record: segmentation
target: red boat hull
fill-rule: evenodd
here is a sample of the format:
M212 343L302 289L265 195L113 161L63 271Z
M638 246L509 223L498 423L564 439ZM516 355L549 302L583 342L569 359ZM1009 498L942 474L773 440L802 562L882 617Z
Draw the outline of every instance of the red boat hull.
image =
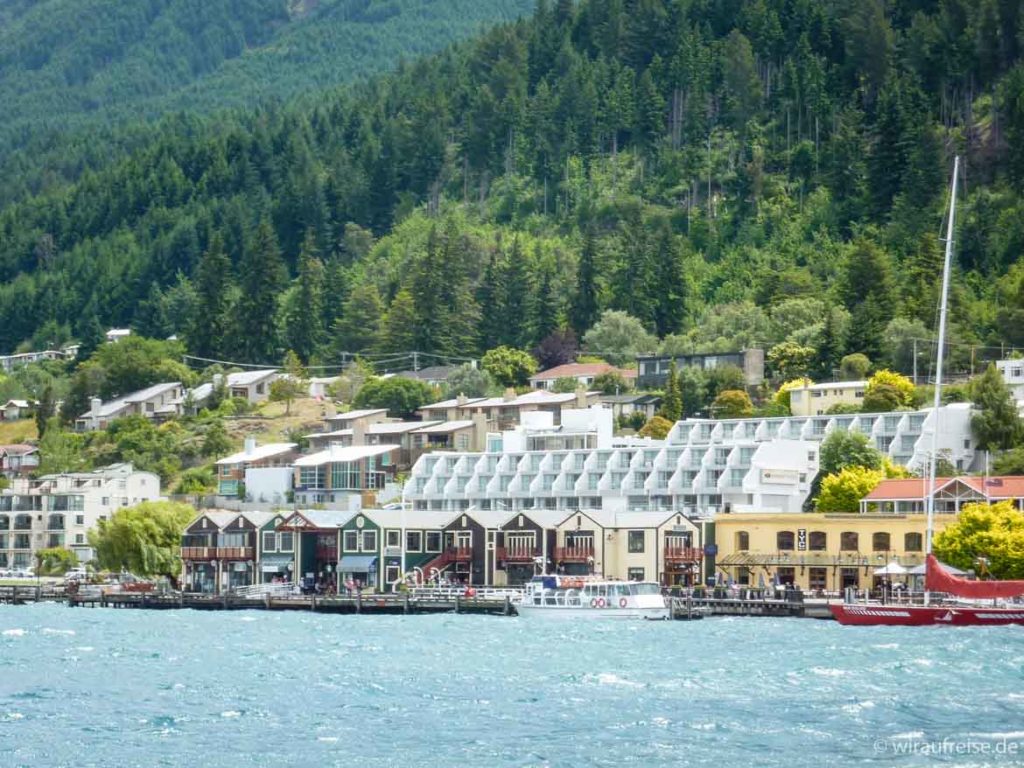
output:
M829 606L834 618L844 625L879 626L926 626L930 625L969 626L1024 624L1024 607L1014 608L967 606L915 606L835 603Z

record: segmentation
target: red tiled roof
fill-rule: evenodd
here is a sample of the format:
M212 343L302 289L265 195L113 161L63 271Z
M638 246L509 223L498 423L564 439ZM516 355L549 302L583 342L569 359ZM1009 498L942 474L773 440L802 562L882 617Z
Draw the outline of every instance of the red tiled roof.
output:
M614 372L625 378L636 378L638 373L634 370L620 369L606 363L589 363L583 364L573 363L558 366L538 373L530 378L537 380L549 380L564 377L596 376L608 372Z
M944 477L936 479L936 489L940 490L951 482L958 481L980 493L994 499L1024 497L1024 476L1005 476L997 477L959 476L954 478ZM922 499L926 494L927 481L923 478L885 479L870 493L864 497L864 501L901 500L911 500Z

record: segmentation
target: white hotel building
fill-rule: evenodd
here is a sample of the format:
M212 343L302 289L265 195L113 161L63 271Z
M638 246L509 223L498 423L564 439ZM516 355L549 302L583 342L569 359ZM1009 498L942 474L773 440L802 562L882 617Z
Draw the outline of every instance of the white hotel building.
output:
M893 462L914 469L925 467L931 447L933 422L931 409L909 412L715 420L689 419L676 423L665 441L617 440L610 434L610 411L596 408L563 411L561 427L554 427L538 414L515 430L488 436L488 452L423 454L413 467L404 495L419 510L526 509L631 511L636 510L676 510L692 517L709 517L719 512L801 512L819 465L819 444L832 430L861 431ZM940 408L939 453L964 473L977 462L970 426L970 405L959 403Z
M123 463L88 472L46 475L36 479L18 478L13 481L11 487L0 492L0 567L25 568L37 565L34 554L43 548L62 547L72 550L82 563L94 558L94 552L88 541L88 533L100 520L107 519L118 510L145 501L155 501L160 499L160 477L153 473L135 470L131 464Z

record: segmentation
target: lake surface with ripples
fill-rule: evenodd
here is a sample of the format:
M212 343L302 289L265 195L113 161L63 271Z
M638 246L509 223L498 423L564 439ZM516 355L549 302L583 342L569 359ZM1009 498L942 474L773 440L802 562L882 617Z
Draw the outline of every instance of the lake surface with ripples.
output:
M469 616L339 616L299 613L162 611L82 609L47 604L0 608L0 766L268 766L659 766L992 765L1024 764L1024 628L844 628L831 621L726 618L672 623L607 623Z

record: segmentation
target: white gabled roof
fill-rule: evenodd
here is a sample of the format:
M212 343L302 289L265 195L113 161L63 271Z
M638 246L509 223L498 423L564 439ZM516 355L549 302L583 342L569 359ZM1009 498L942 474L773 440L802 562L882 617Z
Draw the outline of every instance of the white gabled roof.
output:
M388 412L386 408L378 408L376 409L365 409L353 410L336 414L333 416L327 417L326 421L348 421Z
M868 382L865 379L860 381L851 381L831 382L813 383L803 387L797 387L793 391L803 390L816 391L820 390L837 389L862 388L866 387Z
M257 446L250 452L243 451L232 454L216 462L217 465L224 465L235 464L258 461L293 450L298 445L295 443L271 443L260 446Z
M228 374L226 381L227 387L238 386L247 386L258 382L270 376L279 373L274 369L265 369L261 370L247 371Z
M500 527L504 528L521 515L541 526L546 529L556 527L576 511L541 509L524 509L515 511L501 510L504 516Z
M353 429L342 429L327 432L311 433L303 436L308 439L333 438L349 437L353 435Z
M446 409L451 408L472 406L484 402L488 398L480 397L468 398L460 403L458 398L454 398L434 403L421 406L420 410Z
M168 391L181 386L181 382L167 382L153 385L149 387L106 402L101 404L98 412L94 413L91 409L78 418L103 417L118 413L128 405L147 401Z
M436 422L425 422L426 426L415 430L417 434L443 434L452 432L471 427L475 424L472 420L456 420L458 421Z
M338 446L303 457L295 461L294 465L298 467L315 466L333 462L352 462L371 457L385 454L395 450L399 450L401 446L393 445L377 445L375 446Z
M400 422L382 422L370 425L367 429L367 434L401 434L414 431L419 432L435 425L442 424L440 421L426 421L414 422L402 421Z
M434 529L439 530L443 528L454 519L452 511L405 510L404 519L402 509L364 509L363 513L373 521L379 528Z

